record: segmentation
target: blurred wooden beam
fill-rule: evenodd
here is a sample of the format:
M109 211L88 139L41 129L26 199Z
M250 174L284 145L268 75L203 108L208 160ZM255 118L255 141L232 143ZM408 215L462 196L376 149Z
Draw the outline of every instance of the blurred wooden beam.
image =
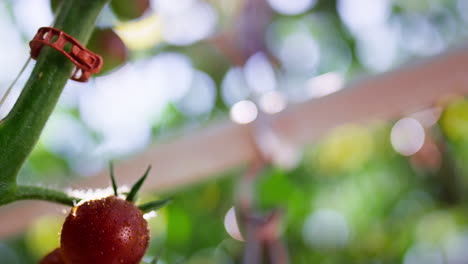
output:
M279 114L271 117L273 126L278 135L289 143L298 147L316 140L335 127L350 122L365 122L375 120L390 120L431 106L443 97L468 94L468 46L451 50L443 54L391 72L363 79L336 93L293 106ZM152 146L145 152L115 166L119 183L132 183L139 177L148 164L152 164L154 169L144 186L148 190L165 191L207 180L228 169L248 163L255 158L256 150L252 140L252 126L236 125L227 120L197 132L193 132L173 141ZM62 207L43 202L33 201L23 201L0 209L0 237L4 237L20 232L35 218L43 214L60 213ZM108 171L99 174L72 184L73 188L101 188L109 185Z

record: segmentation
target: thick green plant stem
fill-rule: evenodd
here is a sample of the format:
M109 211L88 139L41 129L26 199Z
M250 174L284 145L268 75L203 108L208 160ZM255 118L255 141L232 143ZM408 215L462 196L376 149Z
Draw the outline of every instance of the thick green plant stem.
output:
M72 197L60 191L34 186L17 186L14 195L9 196L5 197L2 202L7 203L19 200L41 200L54 202L66 205L73 206L81 200L78 198Z
M57 102L73 68L73 64L64 56L58 52L46 46L42 50L33 71L13 109L5 119L0 122L0 205L12 199L4 198L8 196L16 197L16 192L22 190L16 186L16 178L23 164L37 142L42 131ZM83 44L87 42L93 30L97 18L104 5L110 0L64 0L53 27L62 30L75 38ZM42 189L38 187L30 189L30 198L41 197ZM52 199L57 202L62 199ZM33 196L31 192L37 192Z

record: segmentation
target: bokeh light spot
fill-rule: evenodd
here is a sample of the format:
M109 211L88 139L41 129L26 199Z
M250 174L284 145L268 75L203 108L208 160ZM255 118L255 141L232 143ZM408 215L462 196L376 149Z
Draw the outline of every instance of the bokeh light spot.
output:
M175 2L172 0L151 0L151 4L153 8L154 9L163 14L177 14L183 12L191 7L197 0L177 0L179 1Z
M256 53L248 59L244 67L244 73L246 81L250 88L255 92L259 94L269 91L274 90L276 86L276 79L274 71L272 66L268 60L267 56L262 53Z
M203 72L199 71L195 71L190 89L177 103L178 108L187 115L192 116L196 116L209 113L213 108L215 103L216 95L216 86L214 82L209 75Z
M432 245L424 243L420 243L422 244L417 244L410 248L407 252L404 257L403 264L441 264L445 263L443 254L440 249Z
M287 101L285 97L281 92L277 91L271 91L264 94L260 97L259 103L260 109L264 112L268 114L273 114L283 111L287 104Z
M441 34L427 16L417 14L401 15L396 21L399 32L399 38L401 43L401 47L416 55L425 56L434 55L441 52L447 45L446 41L443 39ZM431 45L427 45L427 43L431 43Z
M380 26L375 26L360 33L357 37L357 54L360 62L369 70L376 72L381 72L389 70L397 61L399 53L399 36L396 29L387 25L382 25Z
M444 249L447 261L446 263L451 264L456 264L465 262L468 258L468 253L466 249L468 248L468 233L466 229L460 232L449 237L444 244Z
M224 221L225 228L229 235L233 238L239 241L244 241L244 239L240 231L237 220L235 209L236 208L232 207L228 211L225 216Z
M19 27L27 36L32 38L37 32L38 28L49 25L53 22L53 15L50 6L49 0L37 0L33 1L25 0L16 0L11 2L13 5L13 10ZM30 11L34 10L34 12Z
M316 4L317 0L292 0L294 1L288 0L268 0L268 1L270 5L276 12L287 15L294 15L299 14L305 12L311 8Z
M319 209L308 217L303 228L304 238L309 246L320 249L336 249L346 246L350 238L350 232L348 224L343 214L334 210L326 209Z
M169 43L175 45L180 45L182 46L191 44L207 37L214 33L217 22L217 15L213 7L209 3L202 1L191 1L192 3L188 5L190 7L179 9L181 10L175 9L175 12L161 13L162 23L162 37ZM173 2L172 5L177 6L179 2Z
M231 107L230 114L231 120L232 120L237 123L242 124L247 124L254 121L257 118L258 112L257 106L251 101L247 100L243 100L235 104Z
M394 149L399 153L403 155L408 156L412 155L419 151L422 147L424 143L425 139L425 132L423 127L420 122L413 118L403 118L395 123L392 129L391 134L391 143Z
M357 33L366 29L371 26L381 24L386 21L391 11L391 0L339 0L337 3L338 12L340 16L343 21L348 27L352 31Z
M223 80L221 85L222 89L222 98L226 105L231 106L240 101L247 99L250 93L250 90L245 79L244 73L241 68L237 67L228 70Z
M330 72L328 73L311 78L307 83L307 92L311 98L318 98L335 92L342 89L344 86L344 78L341 73Z
M317 67L320 60L320 48L317 42L308 32L302 30L281 38L277 53L279 58L286 69L294 71L307 73L309 74L314 72Z

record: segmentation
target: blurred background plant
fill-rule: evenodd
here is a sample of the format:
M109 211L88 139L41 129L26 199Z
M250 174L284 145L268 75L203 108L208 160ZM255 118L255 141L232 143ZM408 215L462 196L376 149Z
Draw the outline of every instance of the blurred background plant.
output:
M142 151L151 144L186 133L226 116L241 124L253 122L260 111L271 114L282 111L287 105L324 96L342 89L344 83L365 75L388 71L410 60L438 54L468 37L468 0L462 0L205 0L151 0L125 1L113 0L100 16L98 26L88 46L103 55L106 65L102 75L85 84L69 83L37 146L19 176L19 182L64 187L72 180L90 176L105 169L109 160L128 158ZM468 162L468 100L454 97L449 103L406 116L392 122L375 122L369 125L350 124L336 128L318 143L303 148L299 159L287 168L271 167L257 181L258 204L264 210L279 207L286 209L282 231L290 253L291 263L418 263L449 264L468 263L468 216L467 212ZM176 191L176 201L149 220L152 234L148 262L163 248L161 263L240 263L243 245L232 208L237 177L244 168L224 172L226 177ZM5 63L0 72L0 93L8 86L29 56L27 43L40 26L50 25L60 1L38 0L3 0L0 4L0 29L4 40L0 44L0 59ZM58 231L65 215L39 217L24 233L1 239L0 250L1 263L33 263L58 245ZM0 112L3 117L12 106L32 68L30 64Z

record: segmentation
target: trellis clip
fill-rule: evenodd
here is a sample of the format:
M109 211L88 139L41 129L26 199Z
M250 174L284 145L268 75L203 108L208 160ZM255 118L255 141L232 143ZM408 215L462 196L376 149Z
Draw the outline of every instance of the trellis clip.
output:
M75 68L70 78L73 80L80 82L87 82L92 74L96 74L101 70L103 63L102 57L90 51L80 44L79 41L62 31L51 27L41 27L33 39L29 43L31 50L31 56L33 59L37 59L44 45L51 47L63 54L71 61L75 64Z

